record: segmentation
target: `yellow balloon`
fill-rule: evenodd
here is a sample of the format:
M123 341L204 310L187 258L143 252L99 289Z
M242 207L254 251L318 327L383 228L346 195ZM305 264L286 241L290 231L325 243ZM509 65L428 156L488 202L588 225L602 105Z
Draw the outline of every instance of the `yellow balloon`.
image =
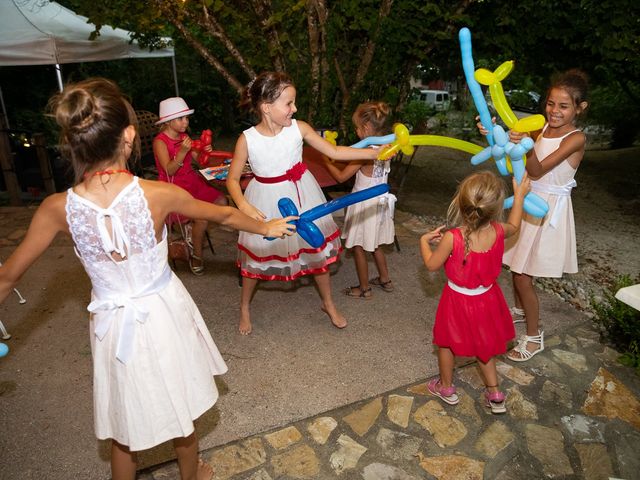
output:
M497 68L494 72L496 79L496 81L501 81L505 79L509 74L512 70L514 66L514 62L512 61L506 61Z
M411 144L415 146L436 146L452 148L454 149L463 151L475 155L484 149L481 146L465 141L449 137L430 135L415 135L410 137Z
M495 82L497 83L491 84L489 88L493 104L500 117L506 125L510 128L517 122L517 118L511 109L505 96L501 82Z
M475 71L474 76L477 81L481 84L487 86L494 84L497 80L495 74L487 69L480 68Z
M545 116L538 114L530 116L521 119L516 122L511 128L516 131L521 132L533 132L542 129L545 123Z
M334 145L337 145L337 140L338 132L336 131L331 131L327 130L323 132L323 137L330 143Z

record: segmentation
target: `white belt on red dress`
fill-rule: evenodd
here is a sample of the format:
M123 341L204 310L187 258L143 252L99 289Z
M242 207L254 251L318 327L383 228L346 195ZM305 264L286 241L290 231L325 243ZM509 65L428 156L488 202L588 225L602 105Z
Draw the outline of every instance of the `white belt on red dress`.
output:
M472 289L460 286L456 284L449 280L448 279L448 284L449 288L450 288L458 293L469 296L475 296L480 295L486 292L492 288L493 284L486 286L480 286Z
M102 340L111 327L114 316L119 309L123 307L123 321L115 357L125 365L133 353L133 349L136 327L136 321L142 324L146 322L149 312L136 304L136 300L158 293L168 285L172 277L172 271L167 263L164 270L150 285L135 293L126 293L111 291L107 289L93 288L95 299L88 305L87 310L92 313L104 312L107 314L96 316L94 332L98 339Z
M567 198L570 197L573 188L578 185L574 178L570 182L564 185L553 185L542 183L535 181L531 181L531 191L535 193L544 193L554 195L559 197L553 212L549 221L549 225L554 228L557 226L561 213L565 210L567 202Z

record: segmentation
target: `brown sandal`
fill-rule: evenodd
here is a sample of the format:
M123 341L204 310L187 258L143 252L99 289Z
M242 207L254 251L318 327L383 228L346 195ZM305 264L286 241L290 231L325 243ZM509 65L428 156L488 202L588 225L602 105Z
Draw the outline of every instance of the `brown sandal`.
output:
M371 288L363 289L359 286L355 286L349 287L344 290L345 295L353 298L366 299L366 300L371 299L372 295ZM359 290L359 293L354 293L355 289Z
M372 285L378 286L386 292L392 292L394 291L394 287L391 280L390 280L386 282L381 282L380 277L377 277L368 281Z

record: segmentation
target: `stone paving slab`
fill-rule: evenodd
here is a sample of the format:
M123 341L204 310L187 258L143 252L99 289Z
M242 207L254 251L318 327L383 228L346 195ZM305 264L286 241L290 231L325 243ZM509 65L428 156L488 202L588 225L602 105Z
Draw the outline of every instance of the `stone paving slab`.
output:
M528 362L498 364L502 388L508 393L506 414L493 416L483 403L482 382L475 362L459 367L454 374L461 402L455 406L446 405L427 393L425 380L254 436L204 451L201 456L215 468L217 480L334 479L395 480L430 479L446 480L471 479L521 480L547 478L596 480L640 478L640 378L631 370L616 363L616 353L596 341L597 333L586 323L577 328L550 338L551 346ZM139 473L139 479L156 480L176 477L176 464L171 462Z

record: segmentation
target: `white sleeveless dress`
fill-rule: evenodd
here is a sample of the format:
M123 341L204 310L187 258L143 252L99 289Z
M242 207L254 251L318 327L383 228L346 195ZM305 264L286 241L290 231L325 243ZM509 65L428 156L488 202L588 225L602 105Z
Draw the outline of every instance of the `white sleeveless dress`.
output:
M297 234L273 240L267 240L260 235L243 232L239 232L238 247L238 263L242 276L265 280L292 280L303 275L322 273L328 271L329 265L337 261L342 248L340 238L340 232L331 215L327 215L318 219L314 222L324 234L325 240L324 244L317 248L312 247ZM244 131L248 149L248 158L252 171L256 176L269 178L282 176L295 165L302 161L303 140L295 118L291 126L283 128L279 134L273 137L264 136L253 127ZM268 220L282 217L278 207L278 201L284 197L290 198L296 206L300 214L327 201L311 171L306 170L297 182L286 180L276 183L261 183L255 178L250 181L244 193L246 200L265 214Z
M113 439L135 451L146 449L171 439L190 435L194 430L193 421L214 405L218 395L213 376L226 372L227 368L195 304L181 282L168 266L166 231L161 242L156 242L153 223L144 193L136 177L122 190L106 210L68 189L66 206L67 219L77 254L92 282L92 301L88 308L90 312L91 344L93 358L94 420L97 439ZM110 254L114 251L127 256L121 261L115 261Z
M342 237L345 241L345 247L361 246L365 251L372 252L380 245L394 243L395 230L393 218L396 198L393 194L388 193L383 195L351 205L347 209L343 229ZM381 184L387 184L390 167L390 162L375 160L373 168L372 177L366 176L360 169L356 174L355 184L351 192L357 192Z
M577 273L578 269L574 218L570 192L576 185L574 177L577 170L566 159L537 180L531 181L531 190L544 199L549 204L549 210L546 216L541 219L528 214L524 215L519 233L505 240L505 250L502 262L509 266L511 271L537 277L562 277L563 273ZM545 158L558 149L563 139L578 130L574 130L559 138L547 138L543 137L546 126L538 137L534 146L537 158L543 163Z

